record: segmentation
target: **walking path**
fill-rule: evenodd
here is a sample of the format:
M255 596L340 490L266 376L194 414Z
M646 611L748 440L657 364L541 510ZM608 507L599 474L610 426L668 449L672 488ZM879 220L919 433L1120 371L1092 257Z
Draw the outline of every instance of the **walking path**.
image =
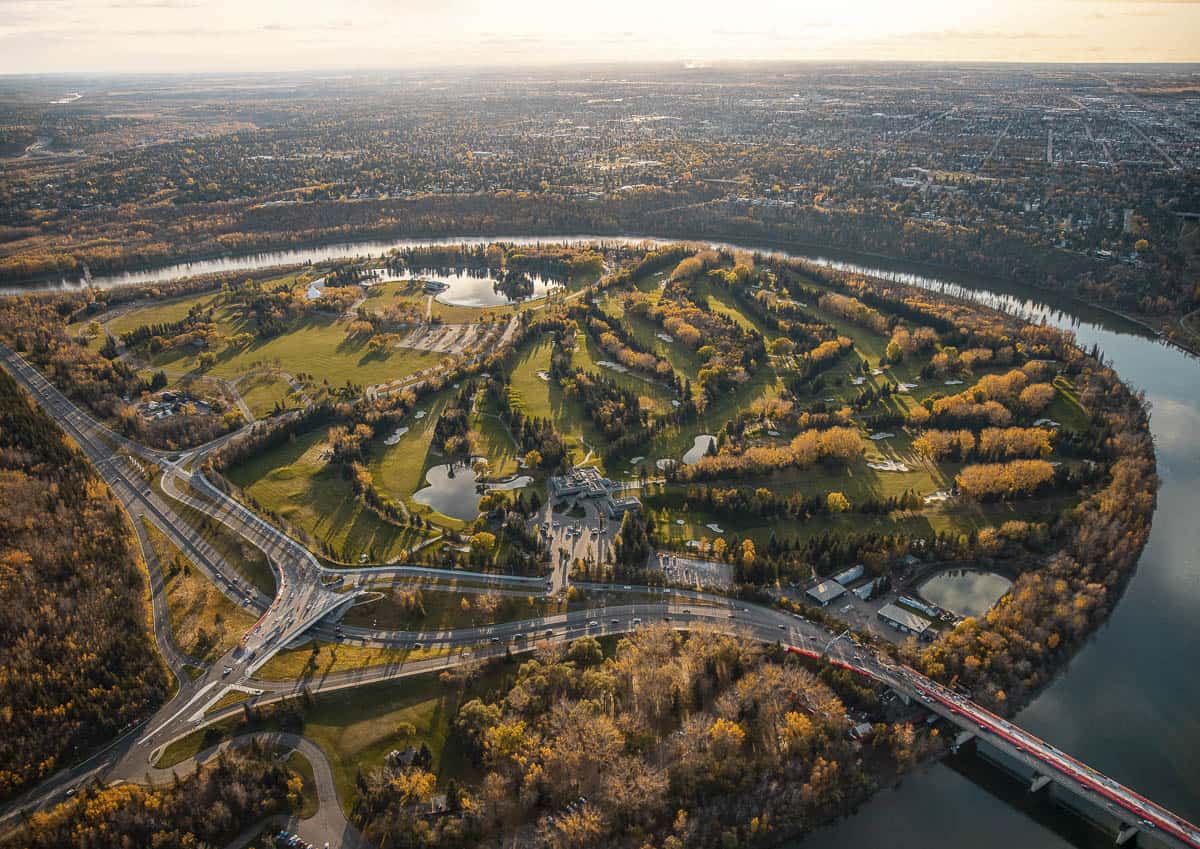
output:
M283 732L263 732L238 736L203 751L169 768L147 767L145 777L152 784L164 784L192 774L199 768L215 761L218 754L229 749L245 747L256 740L274 747L294 750L306 758L312 767L319 806L315 814L306 819L277 815L261 821L238 836L228 847L243 847L266 827L281 828L298 835L315 846L322 847L328 843L330 849L366 849L369 845L355 826L346 819L337 797L331 766L323 750L308 738Z

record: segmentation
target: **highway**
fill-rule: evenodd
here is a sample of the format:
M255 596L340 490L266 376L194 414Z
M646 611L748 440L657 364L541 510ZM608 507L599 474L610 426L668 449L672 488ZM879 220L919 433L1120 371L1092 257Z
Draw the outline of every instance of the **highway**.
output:
M277 589L273 599L253 598L262 615L240 645L193 680L181 675L179 692L152 717L85 762L56 775L0 811L0 820L58 801L84 778L143 781L155 754L172 741L242 710L240 705L205 713L231 686L254 691L257 703L275 701L302 690L321 693L471 664L492 657L591 635L625 633L656 622L681 630L711 628L785 646L798 653L817 656L871 678L923 703L951 722L1114 813L1131 829L1151 833L1165 845L1200 848L1200 829L960 695L865 648L849 633L836 634L795 614L706 593L643 587L602 585L607 592L628 591L660 599L455 630L408 632L352 628L336 629L321 622L356 600L357 589L337 593L329 584L364 574L476 583L457 591L486 591L490 586L545 587L544 580L402 566L379 569L327 569L305 548L213 485L196 468L205 453L234 435L189 451L170 454L139 446L107 430L77 408L19 356L0 345L0 361L77 443L133 517L146 516L228 594L231 568L173 509L168 498L200 511L264 552L276 573ZM420 660L363 668L296 681L274 682L254 678L255 671L278 651L310 631L330 641L428 650ZM134 454L162 469L162 495L158 494L134 459ZM155 629L160 646L171 640L163 622L156 599ZM555 591L566 589L567 572L556 569L552 581ZM162 586L151 578L152 591L160 595Z

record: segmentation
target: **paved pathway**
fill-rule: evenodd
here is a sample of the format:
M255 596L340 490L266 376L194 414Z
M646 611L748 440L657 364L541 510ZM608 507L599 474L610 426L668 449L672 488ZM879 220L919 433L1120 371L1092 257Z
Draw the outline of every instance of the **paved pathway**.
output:
M297 834L318 848L327 844L333 849L366 849L369 845L355 826L347 820L337 797L331 766L324 752L312 741L301 736L280 732L264 732L238 736L208 749L169 768L148 768L145 776L153 784L163 784L194 773L197 768L213 761L220 752L249 745L251 741L258 740L277 747L295 750L305 757L312 766L319 806L317 812L306 820L294 816L275 816L259 822L241 834L231 843L230 847L244 846L267 826L282 828Z

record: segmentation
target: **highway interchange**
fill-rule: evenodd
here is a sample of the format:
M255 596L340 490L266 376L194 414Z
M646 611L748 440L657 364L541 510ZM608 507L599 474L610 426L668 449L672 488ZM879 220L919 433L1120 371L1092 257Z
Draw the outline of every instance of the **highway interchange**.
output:
M311 552L213 485L198 469L203 456L236 434L184 452L163 452L141 446L110 431L75 406L16 353L0 345L0 361L79 445L136 523L142 517L154 524L234 602L250 604L263 615L239 645L192 680L181 668L188 660L172 646L160 582L150 570L156 638L180 685L177 693L154 715L81 764L58 773L0 811L0 822L58 801L85 779L145 781L157 753L172 741L241 711L241 705L208 711L231 687L251 692L258 703L277 701L302 690L315 694L453 668L492 657L592 635L622 633L662 621L679 630L707 627L741 634L844 666L918 700L969 735L976 737L1113 814L1130 835L1136 829L1164 845L1200 848L1200 829L956 693L859 645L852 634L833 634L822 625L776 609L693 591L603 585L606 592L634 592L640 601L486 626L433 633L335 627L328 623L356 600L361 576L470 580L479 593L498 586L554 594L565 591L568 570L563 562L546 578L521 578L404 566L362 569L328 569ZM309 633L326 640L385 647L421 647L436 653L417 660L362 668L287 682L259 680L253 674L276 653ZM236 569L179 516L172 501L202 512L265 553L275 574L277 590L273 598L243 588ZM334 838L333 846L356 844L358 838L339 814L330 814L323 796L321 823L308 826L314 841ZM162 472L161 493L152 483L144 463L152 463Z

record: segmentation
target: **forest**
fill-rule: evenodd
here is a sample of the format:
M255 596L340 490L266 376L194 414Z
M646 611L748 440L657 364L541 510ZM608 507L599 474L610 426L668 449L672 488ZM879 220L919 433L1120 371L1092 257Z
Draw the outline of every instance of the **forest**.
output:
M116 499L54 422L35 406L7 373L0 371L0 596L11 601L0 608L0 709L5 733L0 736L0 800L8 799L107 742L155 710L167 695L168 677L150 633L146 578L136 540Z
M277 814L285 814L300 807L302 779L274 758L269 746L253 743L246 747L218 754L214 760L191 776L156 788L129 782L112 786L89 785L73 800L50 811L33 814L18 830L0 840L3 849L129 849L133 847L220 847L251 826Z
M937 741L903 723L877 723L864 744L848 738L851 718L830 677L806 668L796 657L732 636L697 630L685 636L661 627L648 627L622 638L611 655L593 638L580 638L565 648L550 649L520 663L512 685L489 698L468 700L459 710L454 724L482 778L470 788L452 780L446 787L447 816L422 818L418 808L434 794L435 778L423 769L385 766L364 778L354 815L367 837L381 847L466 846L491 842L518 829L534 829L541 844L551 847L722 847L778 843L850 810L882 781L904 772Z

